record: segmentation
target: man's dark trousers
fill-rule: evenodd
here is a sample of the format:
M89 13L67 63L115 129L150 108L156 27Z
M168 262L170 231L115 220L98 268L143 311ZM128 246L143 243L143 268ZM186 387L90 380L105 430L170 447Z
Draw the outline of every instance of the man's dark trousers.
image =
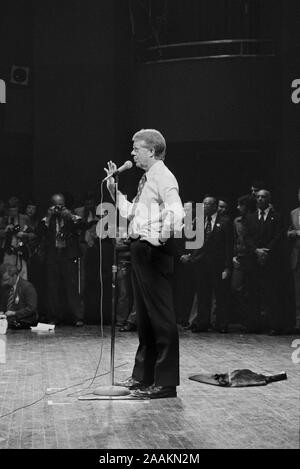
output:
M60 322L61 318L60 309L60 299L59 294L61 286L66 297L67 303L74 321L83 321L83 313L78 288L78 266L77 259L67 258L62 251L62 253L57 252L57 253L53 262L47 264L47 284L49 308L49 321Z
M173 305L172 278L173 270L173 257L166 246L155 247L146 241L135 240L131 244L132 278L137 314L137 324L139 340L139 345L136 355L132 377L148 385L154 384L158 386L177 386L179 382L179 341L175 315Z

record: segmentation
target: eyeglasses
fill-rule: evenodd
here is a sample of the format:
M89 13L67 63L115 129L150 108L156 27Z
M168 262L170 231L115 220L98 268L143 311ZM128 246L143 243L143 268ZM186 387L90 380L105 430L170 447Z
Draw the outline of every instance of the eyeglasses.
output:
M144 146L138 147L133 146L133 149L131 149L135 152L138 152L143 149L145 149L149 150L149 148Z

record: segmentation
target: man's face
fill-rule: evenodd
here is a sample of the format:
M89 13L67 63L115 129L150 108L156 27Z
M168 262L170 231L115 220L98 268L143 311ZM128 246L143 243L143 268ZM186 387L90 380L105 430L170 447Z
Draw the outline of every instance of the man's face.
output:
M26 210L26 215L29 217L31 217L35 216L37 208L35 205L27 205Z
M253 186L251 188L251 195L255 197L256 197L259 191L259 189Z
M17 279L17 275L15 274L11 276L10 276L8 272L6 272L2 275L1 282L1 286L3 287L8 286L6 287L11 287L15 285Z
M218 211L221 215L225 215L227 213L227 209L228 207L226 202L221 200L220 199L218 206Z
M57 206L61 206L61 207L65 205L65 203L64 198L60 195L55 195L52 197L52 201L53 205Z
M204 212L205 216L210 216L214 214L217 210L217 205L216 200L212 197L207 197L203 200L204 208Z
M257 202L257 206L259 209L263 209L263 210L269 207L270 199L270 197L267 191L263 190L259 190L256 197Z
M135 140L133 143L133 149L131 153L132 156L137 167L141 168L141 169L145 170L149 169L149 164L153 160L154 154L153 150L148 148L146 142L143 140Z

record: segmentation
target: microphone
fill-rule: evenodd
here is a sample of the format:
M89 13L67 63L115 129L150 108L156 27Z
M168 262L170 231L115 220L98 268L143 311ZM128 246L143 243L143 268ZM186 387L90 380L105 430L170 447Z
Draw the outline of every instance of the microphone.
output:
M127 160L123 165L118 168L117 169L111 176L106 176L103 180L103 182L107 180L111 177L113 177L118 174L122 173L124 171L132 168L133 167L133 163L129 160Z

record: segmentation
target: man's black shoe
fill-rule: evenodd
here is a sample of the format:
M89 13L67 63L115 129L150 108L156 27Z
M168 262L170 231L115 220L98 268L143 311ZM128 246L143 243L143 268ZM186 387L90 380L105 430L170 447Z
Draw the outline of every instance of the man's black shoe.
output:
M153 386L152 386L149 387L144 389L139 389L131 393L132 396L139 399L149 399L170 398L175 397L177 396L176 387Z
M117 386L125 387L131 390L135 390L144 388L147 386L145 385L139 381L131 377L121 382L115 382L114 385Z
M137 326L131 323L127 323L127 324L119 329L121 333L122 332L132 332L137 330Z

